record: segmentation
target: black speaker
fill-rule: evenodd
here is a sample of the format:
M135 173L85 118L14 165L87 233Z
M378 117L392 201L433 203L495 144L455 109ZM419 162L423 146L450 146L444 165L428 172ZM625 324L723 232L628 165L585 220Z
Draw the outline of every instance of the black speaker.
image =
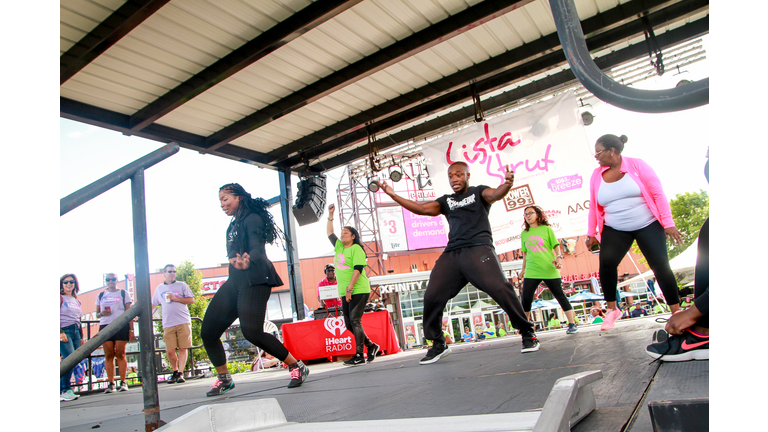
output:
M301 179L298 185L296 202L292 209L293 214L296 219L300 227L309 224L319 221L322 216L324 207L326 202L326 178L324 174L319 176L307 177Z

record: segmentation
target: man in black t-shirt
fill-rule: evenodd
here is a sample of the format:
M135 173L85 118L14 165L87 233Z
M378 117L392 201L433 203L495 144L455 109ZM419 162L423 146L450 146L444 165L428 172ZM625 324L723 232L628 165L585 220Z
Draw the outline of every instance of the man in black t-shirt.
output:
M513 286L505 278L497 255L493 246L491 229L488 214L492 204L504 198L513 184L514 175L507 166L504 183L495 189L485 186L470 187L468 183L470 176L468 165L462 162L455 162L448 168L448 175L453 194L441 196L437 200L419 203L398 196L390 186L381 181L382 190L400 205L415 214L427 216L445 215L450 228L448 244L432 269L423 302L424 308L423 330L426 338L435 342L425 357L420 360L420 364L431 364L450 354L452 350L447 345L441 329L443 311L449 300L456 296L468 282L491 296L509 316L512 326L520 331L523 339L522 352L538 351L539 342L535 335L533 324L528 321Z

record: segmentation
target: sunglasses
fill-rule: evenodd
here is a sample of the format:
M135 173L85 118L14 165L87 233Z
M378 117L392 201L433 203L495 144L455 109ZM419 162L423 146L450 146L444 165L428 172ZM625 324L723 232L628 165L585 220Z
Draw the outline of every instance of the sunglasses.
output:
M74 280L66 280L62 282L62 283L66 285L67 284L73 284L74 286L75 282Z
M110 281L117 281L117 278L105 278L105 281L109 282Z
M175 273L178 271L174 270L172 271L165 271L168 273Z

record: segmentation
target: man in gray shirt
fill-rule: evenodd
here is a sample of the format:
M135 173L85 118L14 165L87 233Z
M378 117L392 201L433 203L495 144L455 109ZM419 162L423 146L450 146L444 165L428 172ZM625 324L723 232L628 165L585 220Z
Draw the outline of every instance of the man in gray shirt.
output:
M169 362L174 371L167 383L185 383L184 371L188 356L188 349L192 347L191 324L191 318L187 305L194 303L194 295L187 284L176 280L176 269L174 265L169 264L164 267L164 283L156 288L152 298L153 312L160 306L162 310L162 323L164 331L163 335ZM177 348L179 352L177 357L176 352Z

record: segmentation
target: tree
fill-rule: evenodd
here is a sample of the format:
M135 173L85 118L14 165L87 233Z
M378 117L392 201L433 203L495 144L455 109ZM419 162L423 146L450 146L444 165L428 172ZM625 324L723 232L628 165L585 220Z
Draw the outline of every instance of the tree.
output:
M707 192L700 189L700 192L689 192L682 194L678 194L674 199L670 201L670 206L674 222L677 229L682 234L683 240L682 244L676 245L671 242L667 243L669 259L676 257L692 245L697 238L702 225L708 217L709 213L709 198ZM641 255L641 252L635 241L632 247L633 252ZM645 263L644 257L641 262Z
M193 346L197 346L202 345L201 330L201 322L194 319L196 317L203 319L209 300L202 295L202 273L196 269L191 261L185 260L177 268L176 279L186 283L194 295L195 302L188 306L192 319L192 332ZM191 350L191 361L194 363L200 360L208 359L208 355L204 348ZM162 322L158 321L155 324L157 334L163 334ZM162 356L166 356L165 352Z

